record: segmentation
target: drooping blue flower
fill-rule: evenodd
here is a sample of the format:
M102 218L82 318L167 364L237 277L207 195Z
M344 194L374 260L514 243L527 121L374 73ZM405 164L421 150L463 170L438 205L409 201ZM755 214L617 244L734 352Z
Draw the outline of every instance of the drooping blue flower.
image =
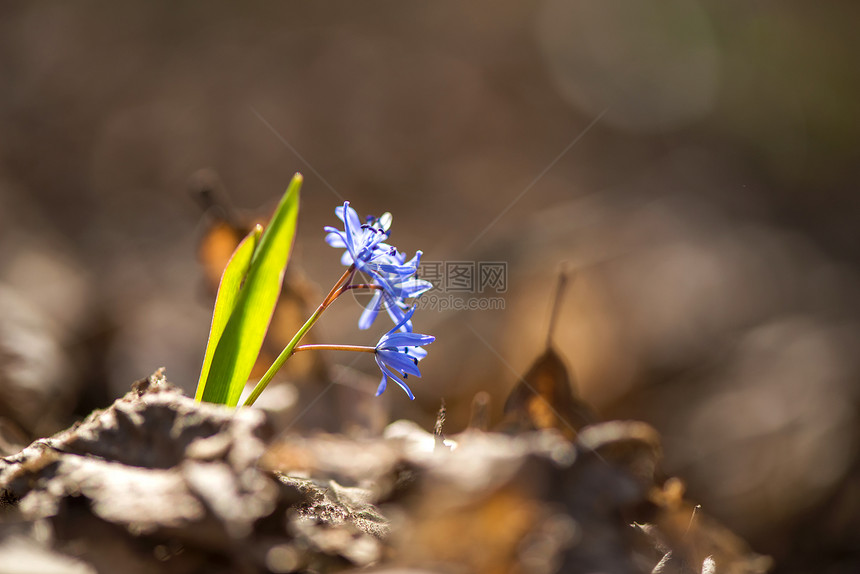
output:
M422 347L433 342L435 337L428 335L409 332L402 332L401 328L410 320L415 310L413 306L405 315L402 321L381 337L375 348L375 359L382 373L382 377L376 393L378 397L386 388L388 379L392 380L404 390L410 399L414 401L414 396L404 379L410 375L422 377L416 364L428 354Z
M387 312L395 325L402 322L410 306L405 300L417 297L434 287L431 282L413 277L405 279L395 276L390 279L390 288L377 289L360 317L358 325L360 329L369 329L383 307ZM413 268L413 274L417 272L422 254L420 250L408 264L404 262L406 256L398 253L393 256L399 264ZM408 332L412 332L412 322L407 319L402 325L401 330ZM380 284L374 280L374 284Z
M385 243L390 234L389 230L391 217L387 214L379 218L368 218L367 223L362 224L356 212L345 202L343 206L336 208L335 213L344 224L344 231L328 226L324 228L327 233L326 242L333 247L346 249L340 262L345 265L355 265L356 269L366 274L392 295L396 296L395 284L406 280L416 273L417 266L405 262L405 258L401 258L396 248Z
M433 287L429 281L417 279L410 279L405 282L393 285L400 295L394 297L385 290L376 290L361 315L358 325L361 330L369 329L381 310L385 309L394 324L398 324L403 321L409 308L405 300L417 297ZM405 332L412 332L412 320L406 320L399 329Z

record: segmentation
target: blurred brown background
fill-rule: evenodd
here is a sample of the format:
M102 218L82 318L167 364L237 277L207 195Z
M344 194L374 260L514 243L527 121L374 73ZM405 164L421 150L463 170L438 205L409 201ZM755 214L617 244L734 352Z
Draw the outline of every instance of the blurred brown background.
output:
M218 175L232 204L263 217L297 170L305 174L296 262L323 291L340 273L337 253L322 242L322 228L345 197L362 213L394 212L393 244L433 261L504 261L509 265L503 311L421 311L415 328L437 335L412 404L394 387L383 403L429 427L441 396L448 401L450 431L463 429L474 392L488 390L497 415L506 394L543 347L554 278L561 261L579 271L564 303L555 340L577 378L579 392L605 417L632 417L652 423L664 436L667 472L687 481L691 497L778 561L778 571L856 572L860 539L860 457L858 453L858 266L860 262L860 105L860 6L851 2L547 2L142 3L4 3L0 13L0 333L4 425L22 443L124 393L132 381L164 365L171 380L193 391L208 327L210 303L195 252L207 224L188 189L203 167ZM363 343L376 337L355 330L359 307L349 301L332 310L317 332L324 340ZM352 365L373 374L371 362Z

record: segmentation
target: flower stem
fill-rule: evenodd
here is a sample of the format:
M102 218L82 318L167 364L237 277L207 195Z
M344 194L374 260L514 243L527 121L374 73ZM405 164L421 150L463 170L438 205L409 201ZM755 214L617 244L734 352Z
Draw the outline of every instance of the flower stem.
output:
M297 349L298 344L304 336L313 326L328 306L336 300L339 295L345 292L355 273L355 264L349 267L335 284L323 301L286 346L257 384L245 402L243 406L251 406L271 381L287 360Z
M298 346L294 349L294 353L300 351L319 350L350 351L359 352L376 353L376 347L349 345L312 344L310 345L304 345Z
M377 284L351 284L346 287L345 290L360 289L380 290L384 290L384 286Z

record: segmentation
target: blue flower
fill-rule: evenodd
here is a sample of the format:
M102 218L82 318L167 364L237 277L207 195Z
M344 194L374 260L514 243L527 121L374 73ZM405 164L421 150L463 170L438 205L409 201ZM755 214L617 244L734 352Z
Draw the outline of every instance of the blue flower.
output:
M372 221L367 224L362 224L355 210L349 206L349 202L345 202L343 206L335 209L336 216L344 223L344 230L341 231L333 227L327 226L323 229L328 232L326 242L333 247L346 249L342 257L342 264L347 265L355 264L357 269L364 270L365 265L391 252L391 247L382 242L390 236L388 230L384 228L382 224L374 225Z
M410 375L422 377L416 363L427 355L427 351L421 347L429 344L436 340L433 336L408 332L404 332L400 330L411 318L415 310L415 306L404 314L404 319L381 337L375 348L375 359L382 373L382 378L375 395L379 396L386 388L388 379L394 380L407 394L410 399L414 401L414 396L404 380Z
M385 243L390 234L389 229L391 221L390 215L386 214L379 218L369 217L363 225L356 212L345 202L343 206L336 208L335 213L344 224L344 231L328 226L323 229L328 232L326 242L333 247L346 249L340 262L345 265L355 265L356 269L367 274L393 296L397 296L397 290L394 285L407 279L416 273L417 266L405 262L405 258L393 247Z
M380 310L384 308L394 324L401 324L400 329L405 332L412 332L412 320L403 321L409 308L405 300L411 298L417 297L433 287L430 282L418 279L410 279L404 282L393 285L400 295L394 296L385 290L376 290L359 319L358 327L363 330L369 329L378 315Z
M402 322L409 308L405 300L417 297L434 287L429 281L413 278L402 279L398 276L392 276L389 288L375 290L373 296L360 317L358 325L361 330L368 329L377 317L381 308L385 308L395 325ZM393 256L399 263L414 269L413 274L417 272L422 252L418 251L413 259L408 263L403 263L405 255L397 254ZM412 332L412 322L408 319L401 325L401 331ZM374 284L380 284L374 279Z

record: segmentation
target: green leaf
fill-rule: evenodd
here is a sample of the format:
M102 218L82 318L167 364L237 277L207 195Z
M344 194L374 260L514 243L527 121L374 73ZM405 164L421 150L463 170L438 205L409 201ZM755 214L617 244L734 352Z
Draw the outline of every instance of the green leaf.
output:
M242 240L233 253L225 268L221 278L216 298L206 351L197 387L195 399L199 401L203 396L214 354L229 319L235 307L242 284L249 270L252 258L262 232L262 225L256 225L254 229Z
M212 340L215 333L216 317L219 313L218 302L213 317L213 331L210 335L209 346L214 346L207 374L201 373L202 389L198 386L197 397L203 401L236 406L258 355L281 290L283 276L289 257L296 230L302 175L296 174L261 237L245 273L236 273L244 278L236 295L231 310L227 308L230 295L225 295L224 309L229 315L216 342ZM227 273L235 258L237 271L241 270L241 259L236 253L233 257L220 284L225 285ZM234 284L235 279L231 274L230 285ZM204 370L208 367L204 358ZM217 322L225 320L219 316Z

